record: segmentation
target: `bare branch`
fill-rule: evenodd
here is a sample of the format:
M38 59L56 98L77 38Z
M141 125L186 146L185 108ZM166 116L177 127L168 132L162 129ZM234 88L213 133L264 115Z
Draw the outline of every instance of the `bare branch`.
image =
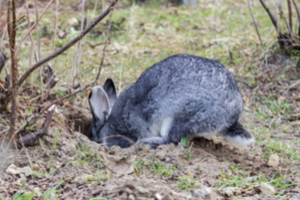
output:
M285 23L288 28L289 34L291 35L292 34L291 29L287 21L287 19L284 12L283 6L281 0L279 2L281 10L282 16L285 22Z
M16 84L18 77L18 72L17 65L16 60L17 62L17 57L15 53L15 49L16 29L16 15L15 0L13 0L8 2L7 17L7 27L9 38L10 47L11 61L11 69L12 83L12 87L11 96L9 96L11 99L11 116L10 125L9 136L12 137L14 133L15 127L16 114L17 103L16 96L16 92L14 88Z
M51 121L53 114L54 111L56 106L54 105L53 105L48 109L48 113L46 118L43 123L41 130L40 130L37 132L25 135L26 136L22 137L18 140L18 144L27 145L32 145L42 136L46 133Z
M263 47L262 39L261 38L257 24L256 20L253 13L250 2L248 1L250 0L247 0L248 6L251 13L252 18L254 23L257 34L261 45Z
M298 26L298 34L300 38L300 13L299 8L295 0L293 0L293 3L297 13L298 21L299 25Z
M44 14L47 10L53 1L54 0L50 0L50 1L45 8L38 19L33 25L32 27L28 29L28 30L22 37L18 43L16 50L16 55L17 53L18 52L20 48L22 43L23 43L25 39L28 35L35 27L38 21L42 18Z
M68 91L69 91L72 89L70 88L74 86L75 79L77 74L77 67L78 69L77 61L81 47L81 40L79 40L77 44L77 48L75 53L73 63L70 74L69 75L67 83ZM84 24L85 13L84 7L85 9L85 0L83 0L81 6L82 4L81 21L81 27L80 32L84 31L83 30ZM71 78L73 75L73 80L71 85L70 81L71 83Z
M104 10L104 0L101 0L102 9L102 13Z
M288 13L289 21L289 25L291 33L293 32L292 21L292 13L291 4L290 0L287 0L288 8Z
M94 7L93 11L92 16L94 16L97 9L97 5L98 1L95 1ZM102 10L102 12L103 12L103 11Z
M82 88L81 89L74 92L54 101L50 103L45 107L37 114L29 118L26 123L24 127L19 130L16 134L22 133L26 128L31 126L36 123L36 121L40 118L44 111L45 111L55 104L59 103L64 100L69 98L85 90L89 87L95 84L95 82L91 83Z
M39 31L39 24L38 9L37 0L34 0L35 8L36 24L37 41L37 62L39 62L41 58L40 40ZM43 87L42 72L42 68L39 69L40 86L40 90L42 97L43 100Z
M19 79L18 84L15 88L11 89L14 91L23 83L30 74L32 72L44 63L48 61L62 53L69 48L87 34L93 27L113 10L113 6L117 3L117 0L113 2L112 2L105 12L98 16L96 20L95 20L78 36L71 41L65 46L52 54L46 58L43 59L33 66ZM66 96L56 100L49 104L45 107L37 114L29 118L28 119L24 127L19 130L16 134L22 133L22 132L26 130L26 128L33 125L41 116L44 112L45 111L50 108L54 105L81 92L85 90L96 83L96 81L93 82L78 90ZM44 133L44 131L43 130L34 134L34 136L27 136L30 138L25 138L25 140L29 141L34 137L40 136L40 135ZM99 67L99 71L102 69L100 68ZM98 72L99 75L101 73L100 72ZM111 21L111 17L110 15L110 19Z
M87 35L85 35L82 43L81 44L81 48L79 52L77 64L78 68L80 65L80 63L83 51L83 47L84 47L86 43L86 39ZM89 17L88 19L89 13L89 11L87 11L86 25L87 24L89 23ZM76 85L74 81L76 80L74 78L73 83L73 90Z
M277 21L274 17L270 10L269 9L266 5L264 1L263 0L259 0L261 3L264 9L265 9L269 16L272 22L272 23L276 29L276 30L280 30L278 28Z
M36 23L37 40L37 49L38 61L39 61L41 57L40 44L39 29L39 24L38 9L37 0L34 0L35 5L35 9Z
M54 28L53 40L52 47L52 52L56 51L55 50L55 43L57 32L57 18L58 12L59 0L56 0L55 11Z
M45 58L44 58L37 63L31 67L23 74L19 80L16 85L17 88L21 86L22 84L28 77L31 73L45 63L56 57L67 50L73 45L81 39L93 28L95 27L98 22L99 22L105 17L112 11L114 6L118 1L119 0L116 0L111 3L111 4L106 10L105 12L104 12L100 15L93 21L88 25L84 31L80 33L81 34L70 41L70 42L60 49L53 53L49 56Z
M29 65L33 64L32 63L32 56L34 55L32 55L34 52L34 43L31 31L29 34L30 34L31 46L32 44L31 49L32 47L31 52L31 54L29 60ZM30 17L29 8L27 0L25 0L25 4L27 13L28 27L30 30L31 24Z

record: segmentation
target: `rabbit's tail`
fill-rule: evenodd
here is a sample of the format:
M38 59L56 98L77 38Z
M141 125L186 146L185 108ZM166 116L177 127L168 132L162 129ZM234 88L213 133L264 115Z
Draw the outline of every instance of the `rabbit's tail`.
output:
M237 122L230 127L225 130L222 134L225 137L229 140L239 145L246 146L251 144L255 142L255 140L253 136L238 122Z

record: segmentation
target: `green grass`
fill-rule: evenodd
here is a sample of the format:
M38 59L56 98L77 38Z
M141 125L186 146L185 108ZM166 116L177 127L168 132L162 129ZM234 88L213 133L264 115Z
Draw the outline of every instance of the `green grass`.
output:
M50 188L47 190L42 194L39 193L34 191L32 192L28 192L25 194L23 194L22 190L23 186L22 184L18 192L13 196L13 200L30 200L34 198L35 200L38 196L41 199L46 199L44 200L53 199L58 200L57 194L62 192L57 188L60 187L65 182L61 181L60 182L56 184L56 185L51 188Z
M23 194L22 193L23 184L22 184L18 192L15 193L13 197L13 200L30 200L35 196L38 194L34 192L31 193Z
M192 151L191 153L193 144L192 142L189 147L184 150L184 154L185 160L186 158L189 162L191 160L192 156Z
M85 147L81 147L76 150L76 159L74 161L70 161L68 164L68 165L81 166L87 165L91 163L102 163L103 161L99 152L99 155L98 153L91 150L91 148Z
M265 146L265 153L268 155L279 153L281 153L281 156L285 156L283 157L289 159L292 161L296 160L300 160L299 149L294 146L296 146L296 142L292 141L288 143L282 143L282 141L280 141L273 139L275 140L268 140L268 141Z
M291 181L290 177L296 172L292 172L288 174L282 174L280 169L276 173L271 176L268 176L260 172L259 171L257 176L252 176L250 177L247 171L244 171L244 172L240 170L236 171L237 170L233 170L231 171L235 173L227 174L223 172L222 172L217 182L216 187L220 190L227 187L236 187L240 188L244 190L252 190L256 187L260 187L259 186L260 183L265 182L273 186L278 189L275 195L279 195L283 194L285 188L296 186L298 184L295 182L291 182Z
M191 189L196 188L196 183L200 181L192 177L190 177L190 174L185 175L187 176L181 176L177 179L179 179L179 182L177 184L178 188L182 190L190 191Z
M135 172L138 176L145 175L156 175L165 177L169 177L178 171L177 167L175 164L170 167L166 167L165 163L154 157L152 158L147 159L147 161L142 160L138 160L135 164Z
M112 19L119 29L111 34L111 40L122 54L107 54L106 66L103 70L103 78L110 76L116 79L117 84L121 84L122 89L137 78L143 70L162 59L172 54L181 53L187 53L217 59L226 64L229 63L228 52L228 48L232 50L235 65L240 65L251 52L255 52L260 49L254 27L251 26L252 20L246 4L241 0L237 1L229 0L213 7L205 6L211 4L215 4L214 1L199 2L199 7L186 9L186 7L167 7L160 4L154 3L142 6L133 5L122 9L115 9ZM79 74L80 80L89 80L96 75L101 53L102 46L91 49L87 44L84 48L84 56L81 60ZM59 84L63 82L71 67L76 48L76 44L63 56L56 58L53 62L54 69L60 70L58 75L61 80ZM255 14L258 19L262 36L266 36L269 32L271 24L262 8L254 2ZM60 17L60 24L68 33L67 39L56 39L56 45L63 45L79 33L68 27L66 22L69 17L66 13L61 12ZM29 52L26 48L22 48L20 59L20 67L21 71L26 70L28 61L27 56ZM103 42L105 38L102 35L98 36L88 36L87 40L93 43ZM52 13L46 13L46 17L39 23L49 26L49 32L52 32L50 21L47 19L52 16ZM42 45L42 53L43 57L50 54L51 50L51 45ZM102 30L108 19L105 19L100 25L96 27L96 30ZM269 43L273 43L272 36L264 42ZM46 34L42 30L40 34L41 37ZM108 50L114 50L114 46L110 46ZM30 79L35 80L36 75ZM119 79L121 72L122 80Z

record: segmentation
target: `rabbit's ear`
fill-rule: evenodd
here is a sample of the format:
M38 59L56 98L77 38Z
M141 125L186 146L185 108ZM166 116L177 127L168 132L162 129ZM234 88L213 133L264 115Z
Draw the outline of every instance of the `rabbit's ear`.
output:
M117 94L115 85L114 81L110 78L108 78L103 85L103 89L104 89L108 97L110 105L110 109L113 106L117 98Z
M109 101L106 93L102 88L101 86L95 86L92 90L89 96L89 101L91 109L93 115L103 122L105 121L109 113Z

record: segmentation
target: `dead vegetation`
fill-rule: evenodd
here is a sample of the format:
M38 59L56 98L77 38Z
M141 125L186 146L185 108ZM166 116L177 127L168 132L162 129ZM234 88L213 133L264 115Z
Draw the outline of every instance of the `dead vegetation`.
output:
M272 9L269 8L266 4L264 0L260 0L260 2L263 7L268 14L272 23L275 28L277 32L278 43L281 49L286 50L300 50L300 11L297 3L296 0L287 0L287 15L283 7L283 2L279 1L275 3L272 1ZM293 14L292 3L293 1L294 10L296 14L295 13L295 18ZM294 26L293 21L293 16L296 20L296 26ZM280 21L284 21L284 26L282 26L282 22L280 25ZM278 15L277 13L279 13L279 17Z

